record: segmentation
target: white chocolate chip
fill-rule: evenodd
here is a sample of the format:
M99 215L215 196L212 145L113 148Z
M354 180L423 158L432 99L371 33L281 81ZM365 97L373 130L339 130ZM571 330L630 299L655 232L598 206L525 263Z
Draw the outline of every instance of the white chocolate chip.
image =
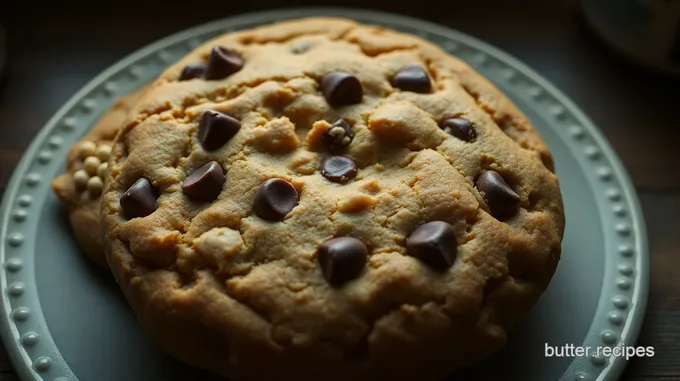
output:
M344 136L345 134L345 130L341 127L334 127L330 130L329 134L335 138L338 139Z
M104 184L101 178L97 176L93 177L91 177L87 183L87 188L88 192L92 195L98 195L102 192Z
M95 143L91 141L85 141L80 145L79 150L79 154L80 158L84 160L88 157L93 156L96 152L97 147Z
M81 170L76 171L73 175L73 180L76 187L76 188L80 189L84 189L87 185L90 178L90 177L86 171L81 169Z
M338 145L344 146L348 145L351 141L350 137L348 137L346 132L344 128L337 126L330 129L329 134L334 140Z
M104 179L106 174L107 166L108 166L106 162L102 163L101 163L97 169L96 175L102 179Z
M86 172L90 175L95 175L99 166L101 163L100 159L99 159L95 156L90 156L85 159L83 166Z
M100 159L103 162L107 161L110 155L112 149L110 145L104 144L103 144L96 149L96 157Z

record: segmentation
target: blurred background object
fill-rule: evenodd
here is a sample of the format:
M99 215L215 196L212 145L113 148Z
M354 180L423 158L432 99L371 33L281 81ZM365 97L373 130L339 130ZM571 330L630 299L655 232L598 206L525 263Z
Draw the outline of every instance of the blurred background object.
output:
M583 6L585 15L590 24L608 45L638 63L664 72L680 76L680 0L583 0Z
M4 71L6 65L7 55L7 40L5 32L1 24L0 25L0 81L3 77Z

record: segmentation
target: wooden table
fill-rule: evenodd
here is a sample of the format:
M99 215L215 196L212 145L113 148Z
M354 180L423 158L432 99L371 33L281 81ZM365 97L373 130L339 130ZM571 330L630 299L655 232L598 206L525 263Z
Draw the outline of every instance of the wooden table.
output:
M653 75L628 64L607 50L584 25L574 1L475 2L442 8L444 3L436 0L419 0L416 5L395 1L380 5L376 2L348 0L335 5L364 6L420 17L457 29L491 43L524 61L563 91L598 125L619 154L637 187L647 224L651 251L651 286L646 317L638 345L655 346L656 354L653 358L632 359L623 380L680 380L680 190L680 81ZM67 2L46 3L29 0L0 2L0 21L7 29L10 45L8 71L0 89L0 194L4 189L15 165L37 132L59 107L83 85L102 70L127 54L159 38L202 22L252 10L271 8L273 1L251 0L243 3L194 0L182 4L120 0L114 3L96 4L97 8L80 8ZM0 350L0 381L17 380L4 351ZM314 5L313 1L287 0L287 5Z

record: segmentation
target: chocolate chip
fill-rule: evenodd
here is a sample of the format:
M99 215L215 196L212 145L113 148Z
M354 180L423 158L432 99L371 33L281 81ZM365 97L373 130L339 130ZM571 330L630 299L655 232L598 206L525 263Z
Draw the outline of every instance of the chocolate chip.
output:
M143 217L152 214L156 209L156 202L158 195L156 190L149 181L149 180L143 177L139 179L131 186L127 190L120 198L120 204L124 216L128 219L139 217Z
M432 90L432 86L430 78L428 74L424 68L418 65L407 65L400 70L392 79L392 86L401 90L419 93L430 93Z
M450 118L445 120L440 123L440 127L447 133L459 139L464 141L469 142L473 141L476 137L476 132L472 123L468 120L464 118L458 117Z
M333 106L339 106L359 103L362 99L363 93L362 86L358 78L349 74L341 72L332 72L324 76L321 81L321 86L322 92L328 103Z
M323 142L327 149L332 152L336 152L349 145L354 136L351 128L345 120L340 119L333 123L323 136Z
M487 170L478 177L476 187L484 199L491 210L492 215L498 219L502 219L508 217L516 212L521 197L515 192L500 174L492 170Z
M199 125L199 139L203 147L209 151L217 149L221 147L240 130L241 124L238 120L228 115L223 114L219 112L208 110L203 113Z
M222 79L242 69L243 65L243 60L233 52L222 46L214 46L211 52L205 71L204 78L210 80Z
M292 184L285 180L278 178L273 178L266 181L260 186L255 195L254 204L254 212L261 218L272 221L280 221L298 204L299 196L297 191Z
M349 158L342 156L331 156L322 163L321 170L321 174L330 181L338 183L344 183L356 176L357 170L355 163Z
M201 64L191 64L191 63L184 67L180 75L179 80L184 81L196 78L199 78L203 76L205 72L205 65Z
M318 258L324 278L333 286L339 286L357 277L361 272L365 265L368 251L366 245L358 239L351 237L338 237L326 241L319 246L318 253Z
M457 244L454 232L452 228L448 223L440 221L433 221L424 224L413 231L406 241L406 245L408 254L439 270L445 270L452 266L455 261L457 253Z
M226 179L223 168L215 161L211 161L191 173L184 181L182 185L183 192L191 198L207 202L216 199L219 194Z

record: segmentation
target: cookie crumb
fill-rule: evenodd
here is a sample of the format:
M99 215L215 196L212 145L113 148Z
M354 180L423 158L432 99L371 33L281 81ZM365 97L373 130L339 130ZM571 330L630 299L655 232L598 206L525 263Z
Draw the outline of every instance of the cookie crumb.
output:
M112 149L110 145L106 144L102 144L96 149L95 156L101 160L103 162L107 161L110 155Z
M87 189L90 194L94 196L98 196L102 192L104 184L102 179L97 176L95 176L90 178L87 182Z
M368 195L364 194L355 194L343 199L338 202L338 211L345 213L358 213L366 210L371 208L376 203L376 199Z
M361 186L361 189L367 191L368 193L375 194L379 192L380 192L381 188L377 181L375 179L371 179L373 180L368 181Z
M100 166L101 162L102 161L95 156L90 156L85 159L85 160L83 164L83 167L86 172L91 176L96 174L99 166Z
M73 179L75 187L80 190L84 189L87 185L90 178L89 174L84 170L81 169L81 170L76 171L73 175Z
M103 179L105 178L106 171L108 167L108 165L105 161L104 163L101 163L97 169L96 174L99 177Z
M79 157L84 160L88 157L93 156L96 152L97 147L95 143L91 141L85 141L83 142L82 142L79 148Z
M323 143L324 136L332 127L330 123L324 120L320 120L313 123L312 127L308 133L307 132L306 142L309 149L310 150L315 152L324 150L324 141Z

